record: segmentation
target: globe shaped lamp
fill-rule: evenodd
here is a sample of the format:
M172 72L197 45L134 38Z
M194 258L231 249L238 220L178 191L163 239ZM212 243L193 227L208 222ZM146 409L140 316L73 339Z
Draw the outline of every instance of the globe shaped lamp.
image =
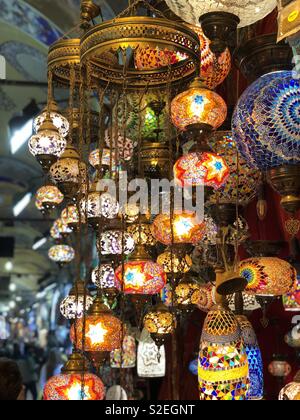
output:
M199 299L197 303L197 307L202 311L207 313L211 310L216 303L215 296L216 291L215 286L209 283L210 284L206 284L200 285L199 290Z
M50 173L52 180L56 183L58 187L63 193L67 199L72 200L75 198L79 191L81 186L86 180L87 173L86 172L86 167L85 163L80 160L80 156L74 146L68 145L63 153L57 162L52 165L50 169Z
M43 124L47 119L49 113L50 111L50 119L52 123L56 128L61 136L65 138L68 135L69 131L69 123L67 119L60 113L56 102L54 101L50 101L49 106L50 107L45 108L40 115L36 117L34 121L33 126L35 132L38 133L40 129Z
M152 261L143 245L138 245L135 251L130 258L128 262L118 268L115 273L116 279L116 287L125 294L134 295L154 295L160 292L167 282L167 277L162 267L158 264Z
M132 335L126 334L123 339L122 350L120 349L114 350L110 355L110 364L112 368L133 369L136 365L136 343L135 339Z
M53 377L46 383L43 395L43 400L48 401L63 401L98 400L103 400L105 395L105 388L101 380L96 375L88 373L87 368L87 363L79 353L75 352L69 357L68 361L62 370L61 374Z
M102 296L97 296L89 310L85 320L81 319L77 320L71 329L70 337L73 344L77 350L83 351L89 353L96 367L99 368L102 362L109 356L110 352L121 347L121 334L122 326L121 322L104 303Z
M200 286L197 282L192 279L187 278L183 278L176 287L174 297L175 304L178 311L186 313L192 312L196 307L199 302L200 296Z
M73 261L75 257L75 252L73 248L71 246L60 244L61 245L56 245L50 248L48 255L49 255L50 260L54 261L55 262L61 267Z
M295 291L297 287L297 273L294 267L284 260L272 257L262 257L258 258L252 258L245 260L240 263L240 275L247 280L246 293L259 296L281 296Z
M239 315L237 317L241 330L241 334L244 341L245 346L248 359L249 367L249 372L250 386L248 394L248 400L262 400L264 396L264 388L263 365L262 357L255 332L249 320L245 316Z
M166 372L166 354L164 346L158 347L152 339L148 331L144 328L141 334L139 341L137 355L137 372L139 377L146 378L160 378L165 376Z
M63 153L67 145L66 139L60 135L57 129L53 124L50 119L51 118L46 118L44 122L41 126L38 132L31 137L29 141L29 150L32 155L36 157L37 161L39 162L43 169L47 173L51 166Z
M62 220L64 219L58 218L53 224L50 230L50 234L52 238L56 240L60 240L66 238L71 232L72 234L72 229Z
M111 223L107 224L107 228L100 236L97 241L97 247L98 251L104 256L112 255L113 256L118 256L123 254L130 255L134 251L135 247L135 243L133 237L129 233L122 230L122 225L118 222L112 221Z
M90 165L98 171L98 173L102 173L111 168L112 171L115 171L116 167L116 159L115 152L111 153L110 149L106 148L104 148L101 155L100 149L96 149L91 152L89 156L89 161Z
M72 230L76 231L79 227L80 224L84 224L85 223L85 219L84 215L81 215L78 210L76 205L69 205L62 211L61 216L63 223L70 227Z
M292 292L285 295L283 295L283 304L286 311L291 312L300 312L300 277L298 274L297 279L297 285L295 291Z
M63 202L64 198L63 194L62 194L56 186L52 185L46 185L40 188L39 188L36 194L36 200L40 203L42 207L42 211L47 213L48 212L55 209L57 207Z
M279 395L279 400L284 401L300 401L300 382L292 382L285 386L281 391Z
M63 317L69 320L79 319L83 317L84 313L89 310L89 309L93 303L93 299L85 286L85 282L81 281L76 281L75 285L72 288L69 294L62 302L60 306L60 311Z
M116 298L118 294L118 290L116 286L116 282L115 271L112 262L108 261L95 268L92 272L91 278L93 283L102 293L107 299L110 306L112 305Z
M249 389L249 368L247 356L238 322L232 312L217 304L211 309L206 318L200 344L198 378L199 382L200 400L246 400Z
M151 224L147 221L141 221L128 226L127 231L133 238L136 244L139 245L144 245L148 247L153 246L155 246L157 242L152 233L151 228Z
M143 321L144 327L150 334L152 338L158 347L161 347L165 342L168 337L175 331L176 327L176 318L174 314L163 304L159 304L148 312L145 316Z
M192 264L192 260L190 256L186 254L177 253L176 250L168 249L158 257L157 262L160 266L161 265L164 271L169 277L176 278L180 278L184 274L190 271Z

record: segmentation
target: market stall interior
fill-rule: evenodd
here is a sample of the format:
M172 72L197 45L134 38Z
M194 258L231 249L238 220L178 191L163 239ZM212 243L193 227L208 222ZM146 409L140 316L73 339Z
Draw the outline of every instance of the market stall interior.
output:
M224 400L300 400L300 391L300 21L299 0L112 0L2 0L0 10L0 133L0 399L49 400L141 400L145 401ZM6 387L9 375L17 382Z

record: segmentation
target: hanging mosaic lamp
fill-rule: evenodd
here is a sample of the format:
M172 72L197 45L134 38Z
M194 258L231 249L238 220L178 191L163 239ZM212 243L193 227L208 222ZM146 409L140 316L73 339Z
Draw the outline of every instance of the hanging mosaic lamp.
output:
M249 372L250 386L248 394L248 400L262 400L264 396L264 389L263 366L262 356L260 350L255 332L251 324L246 316L239 315L237 317L241 330L241 334L244 341L245 346L248 359L249 367Z
M84 216L80 215L76 205L69 205L62 211L61 216L62 222L71 228L71 229L75 231L78 229L80 224L84 224L85 220Z
M64 152L67 145L66 139L60 135L57 129L53 124L50 119L51 118L46 118L44 122L41 126L38 132L31 137L28 144L30 153L35 157L46 173L48 172L50 168Z
M79 319L83 317L84 312L88 311L93 303L93 299L90 294L85 285L85 281L76 281L75 285L72 288L68 295L62 302L60 306L60 311L63 317L69 320Z
M193 360L189 363L189 367L188 368L190 373L196 376L198 376L198 358L197 358Z
M59 244L61 245L56 245L50 248L49 252L48 254L50 259L55 262L61 267L73 261L75 257L75 252L73 248L71 246L65 245Z
M145 316L143 321L144 327L150 334L152 338L158 347L162 346L165 342L168 337L175 331L177 323L175 315L163 304L159 304L148 312Z
M256 310L261 309L261 307L257 300L256 299L255 295L247 294L249 293L242 292L243 303L243 307L245 312L252 312ZM235 310L235 295L232 296L232 297L228 299L229 308L233 311Z
M142 220L144 221L140 221L129 226L128 225L127 231L133 238L136 244L144 245L148 247L153 246L155 246L157 242L152 233L151 229L151 225L148 221Z
M174 298L175 305L177 310L187 313L193 311L198 303L200 299L200 286L195 280L187 278L183 278L179 283L175 289Z
M116 156L116 160L123 161L128 161L132 159L134 151L134 145L132 140L128 138L123 139L125 138L124 137L119 131L117 134L117 139L113 134L113 139L111 140L110 130L106 130L105 134L105 138L104 138L106 146L111 150L113 150Z
M134 251L135 247L135 243L133 237L129 233L122 230L122 224L117 221L111 221L107 226L107 230L103 231L97 241L97 247L98 251L104 256L111 255L115 255L115 256L124 254L129 255Z
M285 341L288 346L292 348L299 349L300 349L300 324L297 324L285 337Z
M90 165L94 168L100 173L102 172L103 167L107 170L111 168L112 172L116 170L116 163L115 152L111 153L110 149L106 148L105 147L102 151L102 156L99 149L96 149L91 152L89 156L89 161Z
M56 186L52 185L46 185L40 188L39 188L36 194L36 200L41 204L42 210L42 211L47 212L53 210L57 207L63 202L64 198L63 194L62 194Z
M206 317L200 344L198 377L199 383L200 400L246 400L249 389L249 369L246 351L243 342L239 325L234 315L231 311L216 304L211 310Z
M137 353L137 372L139 377L144 378L160 378L165 376L166 372L166 359L165 348L164 346L158 347L153 340L150 335L148 331L144 328L141 334L139 341Z
M43 396L43 400L48 401L62 401L99 400L103 400L105 396L105 389L101 380L95 374L88 373L87 368L87 363L83 356L76 352L74 352L69 358L60 375L52 377L45 385Z
M100 367L101 363L109 356L110 352L121 347L121 333L122 325L120 320L114 316L111 310L105 305L101 296L97 296L89 310L84 320L82 319L76 321L72 326L70 334L71 340L76 349L82 351L87 352L91 357L96 367Z
M199 299L197 303L196 304L199 309L204 312L209 312L216 303L215 297L216 289L212 284L203 284L205 285L200 285L199 292Z
M96 286L103 294L107 299L110 306L113 304L119 292L116 286L116 282L115 271L112 262L104 262L104 259L102 259L103 263L92 271L91 277L92 283L96 285Z
M173 222L171 226L171 218L169 214L159 214L154 220L152 224L152 233L156 240L168 246L175 244L193 244L199 242L203 237L205 230L205 223L197 218L196 213L188 212L177 213L175 212L173 216Z
M279 400L286 401L300 401L300 382L292 382L284 387L281 391L279 395Z
M281 355L274 355L273 357L273 361L269 364L268 369L269 373L273 376L277 378L285 378L289 376L292 370L291 365L286 361L286 357Z
M283 296L283 301L284 309L289 312L300 312L300 276L297 276L297 286L295 291L287 294Z
M72 200L76 197L80 189L80 187L86 180L87 173L86 164L80 160L80 157L76 149L72 145L68 145L63 153L57 162L52 165L50 169L50 173L52 180L56 183L58 187L63 193L67 199Z
M40 115L36 117L34 121L33 126L35 133L38 133L41 127L46 120L49 112L50 112L50 119L52 123L56 128L61 136L65 138L68 135L70 126L68 120L60 113L56 102L54 101L50 101L49 107L48 111L48 107L44 109Z
M246 292L253 295L264 296L279 296L294 292L297 286L297 273L294 267L290 264L282 259L271 257L261 257L259 258L252 258L245 260L240 263L240 275L247 280Z
M160 295L161 300L164 305L169 308L173 305L173 297L172 287L170 283L167 283L163 289L161 290Z
M111 352L110 357L110 365L112 368L133 369L136 365L136 343L135 338L131 335L127 333L127 329L124 328L125 335L123 340L122 349L118 349Z
M165 273L169 276L181 276L185 273L189 272L191 268L193 263L191 257L186 254L181 255L180 253L176 253L176 250L172 252L172 249L168 248L165 252L158 256L157 262L163 269Z
M69 235L72 233L72 229L60 218L61 219L57 219L53 224L50 230L50 234L53 239L58 240L64 239Z
M129 261L119 267L115 272L116 280L116 287L125 294L136 295L154 295L160 292L167 282L167 277L162 267L158 264L152 261L144 246L142 245L138 245L135 251L129 259Z

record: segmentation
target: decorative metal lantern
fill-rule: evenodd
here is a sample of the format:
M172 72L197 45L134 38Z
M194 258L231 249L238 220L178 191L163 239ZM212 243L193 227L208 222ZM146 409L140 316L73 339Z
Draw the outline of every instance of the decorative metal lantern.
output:
M118 294L118 290L116 287L116 282L115 271L111 262L109 263L104 263L94 269L91 276L92 281L103 294L107 299L110 306L113 304Z
M295 291L287 294L283 296L283 302L284 308L287 312L288 311L300 312L300 276L298 276L297 279L297 286Z
M176 318L174 314L163 304L159 304L154 308L147 313L144 318L144 326L149 333L156 344L159 347L164 344L165 340L173 333L176 327Z
M97 170L100 172L102 167L110 168L110 166L113 172L116 168L116 163L115 152L111 153L110 149L104 148L102 151L102 157L99 149L96 149L90 153L89 158L89 164Z
M69 205L63 210L61 214L61 218L64 224L68 225L72 230L75 230L79 227L80 223L84 225L85 221L84 215L80 215L78 210L76 206L74 205Z
M52 400L61 401L73 400L71 401L86 400L103 400L105 395L105 389L101 380L95 375L87 372L87 363L79 353L73 353L64 367L60 375L52 377L47 383L44 389L43 399L46 401Z
M223 187L226 183L230 173L230 170L225 160L220 156L214 153L208 152L193 152L185 155L178 159L174 166L174 176L176 184L182 187L196 187L198 186L211 187L215 190L218 190Z
M130 335L125 335L123 340L122 351L119 349L113 351L110 355L110 364L112 368L117 368L128 369L136 367L136 345L135 338Z
M128 233L118 229L111 229L113 230L108 230L102 233L99 238L97 242L98 251L103 255L120 255L123 253L127 255L131 254L135 248L135 243L133 237Z
M284 356L278 355L274 355L273 357L273 361L269 364L268 369L269 373L273 376L279 378L285 378L291 374L292 369L290 365L286 360Z
M37 161L39 162L43 169L47 173L51 166L63 153L67 145L66 139L60 135L57 129L53 124L49 118L46 119L39 129L38 133L32 136L29 141L29 150L32 155L36 157Z
M204 312L209 312L216 303L215 297L216 289L212 284L206 284L204 285L200 285L199 290L199 301L198 299L197 305L200 310Z
M84 321L83 319L77 320L71 329L71 340L77 350L88 352L90 354L97 368L106 356L112 351L121 347L121 333L122 325L119 319L115 317L110 309L103 303L103 298L97 296Z
M152 246L156 245L157 242L152 233L151 228L151 224L147 222L147 223L143 222L139 222L137 223L127 227L127 231L133 238L136 244L139 245L137 244L148 246Z
M242 27L250 25L262 19L272 11L276 6L276 0L256 0L246 3L242 0L235 0L233 3L232 0L166 0L167 4L174 13L184 20L194 25L199 25L199 17L208 13L219 13L223 12L236 15L240 20L239 27Z
M85 283L82 281L76 281L75 285L74 285L69 294L62 302L60 306L60 311L63 316L68 320L79 319L83 317L85 311L88 311L93 303L93 299L85 286Z
M281 391L279 395L279 400L288 401L286 400L293 401L300 401L300 382L292 382L284 387Z
M171 226L171 219L170 215L166 214L161 214L156 217L152 225L152 234L157 240L165 245L197 243L201 240L204 234L205 230L205 223L200 221L194 213L185 212L183 213L174 214L172 222L173 226Z
M158 347L152 339L148 331L144 328L141 334L139 341L137 355L137 372L139 377L146 378L157 378L164 377L166 373L166 361L165 348L164 346Z
M138 245L135 252L125 264L120 266L115 272L116 280L116 287L125 294L138 295L153 295L159 293L165 285L167 281L167 277L162 267L158 264L153 262L147 253L143 245Z
M245 346L248 359L249 366L249 370L250 388L248 394L248 399L253 400L259 400L263 399L264 393L263 365L262 357L255 332L251 324L248 320L247 317L239 315L237 317L241 330L241 334L244 341Z
M53 180L68 199L73 199L78 193L81 186L86 180L86 164L80 160L79 154L73 146L69 145L61 156L59 160L51 166L50 170L50 174Z
M227 107L222 97L213 91L206 88L202 81L200 79L196 79L190 86L188 90L180 94L174 98L171 104L171 115L172 121L176 128L183 131L193 126L207 127L208 126L215 130L221 126L225 120L227 115Z
M196 306L199 302L200 296L200 285L195 281L191 279L185 279L181 280L175 290L174 299L176 307L179 311L190 312L194 310Z
M240 263L240 275L246 279L248 284L246 288L246 292L253 295L274 296L280 296L292 292L296 289L297 281L297 273L294 267L293 267L287 262L278 258L268 257L261 257L259 258L252 258L245 260Z
M64 199L63 195L56 186L52 185L47 185L38 189L37 193L36 194L36 199L40 204L43 211L49 211L54 209L62 203Z
M193 263L191 257L188 255L181 255L175 252L168 248L165 252L158 257L157 262L160 266L161 265L166 274L170 274L181 275L190 271Z
M236 203L242 206L248 205L257 194L260 183L260 172L252 168L243 158L238 155L238 151L231 131L217 131L211 135L209 142L216 154L224 159L229 169L229 176L225 184L218 191L213 193L209 198L210 203L227 204L233 204L236 208Z
M59 219L58 219L54 222L52 228L51 226L50 234L53 239L58 240L66 238L71 232L72 234L72 230L61 218Z
M125 139L118 131L116 139L114 135L112 140L110 134L109 130L106 130L105 135L105 142L107 147L111 150L113 150L116 156L116 160L122 161L126 161L131 160L134 150L134 146L132 140L127 138Z
M66 245L56 245L52 247L51 247L48 254L50 259L55 262L60 266L62 266L69 263L73 261L75 257L75 253L74 249L70 246Z
M239 325L233 313L225 308L217 305L208 313L204 326L200 344L198 377L199 381L200 400L246 400L249 388L249 369L246 351L242 339Z
M46 120L47 120L48 112L50 112L50 119L52 123L57 129L60 135L61 136L65 138L68 135L69 131L69 123L67 119L59 112L58 107L56 102L52 101L51 101L49 105L49 111L46 107L39 116L35 118L33 125L34 130L37 134L38 133L41 127Z

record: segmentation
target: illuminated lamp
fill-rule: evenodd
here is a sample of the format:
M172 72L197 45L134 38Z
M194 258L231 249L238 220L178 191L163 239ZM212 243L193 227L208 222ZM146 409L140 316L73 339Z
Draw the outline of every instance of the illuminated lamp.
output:
M215 288L216 287L211 284L207 284L203 285L200 285L199 290L199 299L196 305L201 311L205 312L209 312L216 303L215 296Z
M175 331L177 323L175 315L163 304L159 304L152 309L145 315L143 323L145 328L150 334L152 338L158 347L162 346L165 342L168 337Z
M246 292L253 295L262 296L281 296L296 290L297 284L297 273L294 267L287 262L281 259L273 257L261 257L259 258L252 258L245 260L240 263L240 275L247 280Z
M89 158L89 162L91 166L95 168L98 172L99 173L103 173L102 169L107 170L111 168L112 172L116 169L116 165L115 152L111 153L111 152L108 148L104 148L102 151L102 156L99 149L96 149L90 153Z
M113 368L117 368L128 369L136 367L136 343L135 338L127 333L127 329L124 328L125 335L123 340L122 351L119 349L113 351L110 355L110 366Z
M163 269L169 278L171 276L177 278L182 277L183 274L189 272L192 266L192 261L191 257L183 252L183 253L176 252L176 247L174 251L169 247L165 252L160 255L157 260L157 263L162 266Z
M293 401L300 401L300 382L292 382L284 387L281 391L279 396L279 400L288 401L286 400Z
M97 369L109 356L110 352L121 347L121 335L122 325L119 319L113 315L112 311L105 305L101 296L97 296L84 319L77 320L72 326L70 334L71 340L76 349L88 353L93 361Z
M158 347L153 340L150 335L148 331L144 328L141 334L139 341L137 355L137 372L139 377L146 378L160 378L165 376L166 372L166 355L164 346Z
M262 308L256 299L255 295L251 295L247 293L243 292L242 294L243 302L243 307L246 312L251 312L257 310ZM233 312L235 309L235 296L234 294L230 299L230 296L228 300L229 306L229 307Z
M187 278L183 278L175 289L174 298L174 302L177 310L187 313L193 311L199 302L200 296L200 285L196 281Z
M136 223L129 226L128 225L127 231L133 238L136 244L139 245L143 245L147 246L147 247L156 245L157 241L156 240L152 234L151 228L151 224L147 221L143 220L144 221L140 220L140 221Z
M55 101L50 101L49 108L47 107L43 110L41 114L35 118L33 125L34 130L37 134L43 124L46 120L49 113L50 111L50 119L52 123L56 128L61 136L65 138L68 135L70 126L68 120L59 112L57 104Z
M115 138L111 139L110 130L106 130L105 133L105 137L104 139L107 147L114 152L116 156L116 160L123 161L127 161L131 160L134 152L134 145L132 140L128 138L123 139L125 138L124 137L119 131L117 134L117 138Z
M75 252L73 248L71 246L65 245L59 244L61 245L56 245L50 248L49 252L48 254L50 259L55 262L61 267L73 261L75 257Z
M79 319L83 317L84 313L90 308L93 303L93 299L90 294L85 285L85 282L81 281L76 281L75 285L72 288L68 295L62 302L60 306L60 311L63 317L69 320Z
M287 345L293 348L300 349L300 326L298 323L285 337L285 341Z
M61 374L53 377L46 383L43 395L43 400L48 401L54 400L58 401L102 400L103 400L105 395L105 389L101 380L95 375L87 372L87 363L83 356L76 352L74 352L69 358L63 369Z
M43 212L47 212L53 210L57 207L63 202L64 198L63 194L62 194L56 186L52 185L47 185L38 189L37 193L36 194L36 200L41 204L42 210Z
M170 283L167 283L160 293L160 297L163 304L167 307L171 307L173 303L173 297L172 287Z
M189 364L188 368L190 373L191 373L196 376L198 376L198 358L194 359L193 359Z
M80 215L76 205L69 205L62 211L61 216L62 221L67 225L73 230L77 230L78 229L80 224L84 224L85 222L85 218L81 215Z
M65 239L71 232L72 234L72 229L61 219L57 219L53 224L53 225L50 230L50 234L53 239L58 240Z
M198 376L199 384L200 400L246 400L249 389L249 368L247 356L238 322L232 312L217 304L211 309L206 318L200 343L199 362Z
M110 306L113 304L118 294L118 290L116 287L116 282L115 271L113 267L113 263L107 259L107 261L102 258L102 264L94 269L91 276L92 281L107 299Z
M133 237L129 233L122 230L122 223L113 219L107 226L107 230L101 233L99 238L97 240L97 248L99 253L104 256L110 255L114 256L118 256L123 254L130 255L134 251L135 247L135 243Z
M283 296L283 301L284 309L287 311L296 312L300 312L300 276L297 276L297 286L295 291L287 294Z
M51 167L63 153L67 145L66 139L60 135L57 129L53 124L50 119L51 118L46 118L44 122L41 126L37 134L35 134L30 138L29 143L29 150L32 155L36 157L37 160L42 167L45 173L47 173Z

